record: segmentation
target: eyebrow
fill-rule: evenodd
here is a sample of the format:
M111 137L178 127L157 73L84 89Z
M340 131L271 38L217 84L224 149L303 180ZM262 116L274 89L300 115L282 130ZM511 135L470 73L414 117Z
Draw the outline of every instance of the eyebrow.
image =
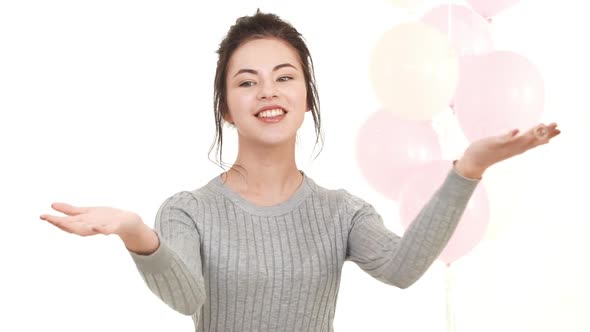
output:
M240 74L243 73L249 73L257 75L258 73L258 71L251 69L241 69L232 77L235 77ZM298 69L294 66L288 63L284 63L278 65L273 68L273 71L276 71L282 68L287 67L291 67L297 70Z

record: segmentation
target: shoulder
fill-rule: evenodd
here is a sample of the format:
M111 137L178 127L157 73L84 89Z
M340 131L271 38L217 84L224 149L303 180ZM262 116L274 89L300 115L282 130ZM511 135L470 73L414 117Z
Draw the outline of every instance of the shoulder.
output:
M362 198L344 189L339 189L343 198L344 203L345 201L346 210L351 217L355 218L362 215L371 214L377 214L375 208L368 202Z
M191 192L186 190L184 191L180 191L168 196L160 205L159 212L167 210L193 210L197 208L199 204L198 197Z
M160 209L167 208L195 208L202 204L215 195L214 179L211 179L209 182L204 184L200 187L196 189L190 190L183 190L179 191L164 197L166 197L161 204Z
M223 196L223 185L218 175L211 178L195 189L183 190L168 196L161 205L161 207L174 207L194 211L207 206L214 206L221 196Z
M343 188L331 189L326 188L315 183L316 182L311 181L314 193L318 197L326 199L331 202L335 202L339 210L347 214L352 215L364 209L373 209L373 207L366 201L357 195L352 193L348 190Z

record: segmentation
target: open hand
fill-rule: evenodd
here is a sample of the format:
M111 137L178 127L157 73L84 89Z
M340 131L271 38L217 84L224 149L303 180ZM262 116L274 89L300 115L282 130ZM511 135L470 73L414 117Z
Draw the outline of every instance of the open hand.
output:
M554 137L560 134L560 131L555 122L548 125L540 124L530 129L521 135L518 135L519 129L514 129L505 134L483 138L472 143L466 150L461 161L472 169L482 172L492 165L501 161L523 153L538 146L546 144Z
M78 207L63 203L52 203L52 208L67 215L68 216L56 216L45 214L40 216L40 219L47 221L66 232L84 236L99 234L109 235L110 234L125 235L129 234L143 224L139 216L131 212L108 207Z

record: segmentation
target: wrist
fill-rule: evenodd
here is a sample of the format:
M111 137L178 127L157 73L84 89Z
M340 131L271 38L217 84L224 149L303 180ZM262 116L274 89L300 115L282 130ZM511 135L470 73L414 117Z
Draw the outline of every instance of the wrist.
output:
M119 229L117 233L121 238L122 240L139 237L137 236L148 227L143 222L140 216L132 212L128 212L128 214L122 219L124 220L121 224Z
M142 222L141 222L128 231L120 234L119 235L126 248L130 251L134 252L139 254L146 255L150 254L157 250L159 246L159 239L157 235L154 230L153 230Z
M468 161L463 158L453 161L453 166L457 173L465 178L481 180L482 176L486 169L485 167L479 167L474 165Z

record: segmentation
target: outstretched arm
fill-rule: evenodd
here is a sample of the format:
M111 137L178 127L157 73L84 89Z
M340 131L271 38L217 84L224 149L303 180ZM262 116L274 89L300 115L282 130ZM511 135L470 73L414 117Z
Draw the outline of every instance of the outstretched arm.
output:
M469 179L462 176L453 168L443 183L420 212L402 237L392 232L384 226L382 218L371 205L352 195L348 196L350 209L352 216L352 226L349 233L347 252L347 259L355 262L366 272L382 282L402 288L407 288L420 278L427 270L445 247L454 231L469 200L479 181L475 179Z
M204 303L206 298L204 282L202 272L200 244L200 238L191 211L198 209L197 203L194 197L188 192L180 192L167 199L160 208L156 216L155 231L159 239L159 247L152 254L144 255L131 251L129 251L142 277L152 292L173 309L185 315L192 315L198 312Z
M457 226L469 200L486 169L492 165L501 161L523 153L528 150L547 143L560 132L553 123L548 126L540 125L534 127L522 135L518 136L518 130L512 130L506 134L486 138L473 142L466 150L462 158L455 163L444 182L423 208L402 237L398 236L385 227L380 216L371 205L347 193L347 201L352 220L348 238L347 259L355 262L365 271L382 282L404 288L408 287L423 275L445 247Z
M204 282L201 273L200 245L198 233L188 210L195 206L194 199L189 193L180 193L166 200L158 212L155 231L143 223L140 217L135 213L110 207L79 207L64 203L53 203L51 207L67 216L56 216L48 214L41 215L40 218L47 221L66 232L86 237L101 234L108 235L115 234L119 236L132 256L143 278L154 293L163 301L180 313L191 315L198 311L205 300Z

